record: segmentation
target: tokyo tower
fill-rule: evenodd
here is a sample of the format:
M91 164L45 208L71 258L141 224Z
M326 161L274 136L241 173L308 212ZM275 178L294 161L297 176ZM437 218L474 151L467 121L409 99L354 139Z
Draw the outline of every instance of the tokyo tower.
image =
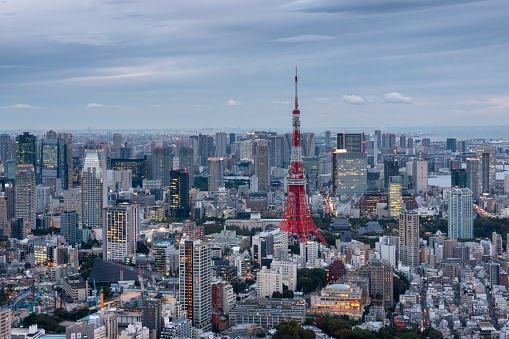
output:
M292 137L291 160L290 171L288 179L288 195L284 215L279 227L281 230L290 234L296 234L301 242L307 242L309 239L309 233L312 232L326 245L328 245L314 223L310 214L305 190L306 180L304 174L302 158L302 149L300 127L300 112L298 108L297 83L297 70L296 68L295 83L295 109L293 110L292 119L293 130Z

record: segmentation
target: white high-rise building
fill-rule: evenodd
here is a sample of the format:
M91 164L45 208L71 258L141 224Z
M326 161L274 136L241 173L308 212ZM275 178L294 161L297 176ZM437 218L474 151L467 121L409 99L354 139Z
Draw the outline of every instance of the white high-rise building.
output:
M423 160L417 160L416 165L416 189L417 193L422 193L427 191L428 189L428 165L427 161Z
M140 210L138 205L132 205L125 207L108 207L103 210L103 260L122 261L126 256L136 254L136 244L138 237L140 226Z
M409 211L405 211L400 214L399 219L400 250L400 258L403 265L415 268L419 266L420 259L419 252L419 215L415 212Z
M226 133L224 132L217 132L216 135L216 157L225 157L226 155Z
M289 261L273 261L271 264L271 268L277 271L281 274L282 284L287 286L289 290L295 291L297 288L297 263Z
M48 207L51 203L50 192L50 188L42 185L37 185L36 188L36 205L37 213L41 213L43 214L48 212Z
M300 253L302 260L302 267L305 268L314 268L318 259L318 250L319 246L317 242L311 241L307 241L309 242L301 242L300 245Z
M33 165L29 164L20 164L16 167L15 190L15 214L16 218L23 218L23 222L29 229L36 229L36 191L35 174Z
M102 228L102 219L103 197L104 193L103 186L106 184L103 180L103 170L101 161L98 154L98 151L94 149L88 149L86 152L82 173L81 185L82 193L82 222L83 226L95 229Z
M180 267L179 271L180 293L180 302L183 306L186 317L190 319L194 327L201 330L206 331L211 329L211 306L212 302L211 295L211 279L212 275L211 262L211 250L207 243L198 240L183 238L179 246L180 253Z
M379 241L375 245L376 250L380 253L380 260L384 261L393 265L393 267L397 267L397 262L399 261L400 249L400 241L399 237L391 236L380 236Z
M272 297L273 292L278 292L283 293L283 288L282 277L278 270L272 269L268 269L264 265L261 270L257 272L257 280L256 278L257 286L257 296L260 297L267 297L265 296Z
M469 239L473 238L473 225L474 221L473 204L473 194L471 190L467 188L452 188L448 193L448 237L451 239Z

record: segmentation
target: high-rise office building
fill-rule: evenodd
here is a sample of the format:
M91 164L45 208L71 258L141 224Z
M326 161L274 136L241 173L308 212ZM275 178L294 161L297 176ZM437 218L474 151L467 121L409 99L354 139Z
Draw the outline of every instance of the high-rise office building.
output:
M274 167L281 168L283 168L284 160L284 143L285 141L284 136L278 135L269 138L270 142L270 161L271 161L270 165Z
M427 191L428 189L428 162L424 160L420 159L416 161L416 189L417 193L423 193Z
M69 161L68 157L69 155L67 142L54 132L55 131L50 130L41 141L40 166L40 175L43 184L49 184L49 181L54 180L59 180L59 184L55 184L63 189L67 189L69 186Z
M447 138L446 143L446 149L451 151L453 153L457 151L457 140L454 138Z
M136 244L140 228L140 209L138 205L131 205L124 207L107 207L103 209L103 260L122 261L125 257L136 253Z
M384 175L385 187L388 187L389 182L389 178L393 176L399 176L399 163L397 159L391 159L389 158L384 160Z
M148 168L147 159L126 159L120 158L122 159L111 159L111 169L118 171L127 170L131 170L132 176L132 184L134 188L143 187L143 179L148 179Z
M479 181L480 187L479 194L489 193L491 189L495 188L496 178L496 146L482 145L484 146L477 146L476 152L477 158L479 161Z
M473 208L473 195L471 190L467 188L452 188L448 193L448 237L451 239L469 239L473 238L473 221L474 217Z
M333 182L334 194L339 195L344 194L348 195L357 194L363 194L367 189L367 157L366 153L349 153L342 149L338 149L333 154Z
M37 139L34 135L32 135L28 132L23 132L23 134L16 136L16 165L23 164L31 164L35 171L37 167L36 155L36 151Z
M200 162L199 164L202 166L207 166L208 164L208 158L214 156L213 138L212 136L199 134L198 139L198 154Z
M82 243L82 237L80 235L78 223L78 216L77 212L73 210L74 211L65 211L61 213L60 218L60 223L61 235L66 239L69 245L74 246Z
M2 163L5 163L6 161L11 159L11 148L10 135L6 134L1 134L0 137L0 155Z
M191 320L194 327L206 331L211 329L211 279L212 275L211 260L211 250L207 243L197 240L182 239L179 249L180 253L179 285L180 301L183 306L186 317Z
M297 287L297 263L289 261L273 261L271 264L271 268L277 271L281 276L282 284L287 286L291 291L296 291Z
M451 169L451 187L453 187L466 188L467 186L468 180L467 169L463 168L453 168L455 169Z
M154 258L155 263L154 268L156 272L160 273L165 276L169 276L176 275L179 269L179 260L180 262L179 251L171 243L167 242L161 242L163 243L158 243L153 246Z
M122 146L122 133L113 133L112 140L113 138L112 146L112 150L114 154L112 154L112 158L119 158L120 156L120 150Z
M458 142L458 152L464 153L467 152L467 144L466 140L461 140L459 141Z
M418 267L420 262L419 249L419 216L416 212L410 211L403 211L399 217L400 252L400 258L404 266L405 265L414 268Z
M414 147L414 142L412 137L409 137L407 140L407 148L409 149L413 149Z
M82 226L89 228L102 228L103 223L102 219L103 197L104 193L103 186L107 184L103 180L103 170L99 156L98 151L94 149L87 149L82 170L81 187L81 198L82 206L81 210L82 216Z
M472 191L473 195L473 200L478 202L480 195L480 163L479 159L475 158L466 158L467 169L466 167L467 173L467 187Z
M32 164L20 164L16 166L15 193L15 214L16 218L23 218L24 224L30 225L30 229L36 229L36 193L35 172Z
M271 185L270 174L271 165L270 164L270 148L269 141L264 139L256 139L254 143L254 174L258 179L258 190L266 192Z
M331 131L325 131L325 142L324 142L326 150L328 151L329 150L332 148L331 135Z
M189 191L190 187L189 182L189 172L182 170L170 170L170 181L169 208L171 217L178 218L186 218L189 216L190 212Z
M364 133L337 133L337 149L344 149L351 153L364 153L365 149Z
M64 211L76 211L79 219L81 216L82 205L81 198L81 189L79 188L72 188L74 189L69 189L64 191L63 193L64 197Z
M181 169L189 172L189 181L190 187L194 187L194 150L190 147L180 147L179 152L179 169Z
M160 147L156 147L152 149L150 157L150 174L149 178L153 180L161 180L162 186L166 187L170 185L170 171L172 168L172 161L171 148L167 146Z
M389 186L388 184L389 196L388 204L389 210L389 215L391 219L396 219L401 212L403 203L402 200L402 177L398 175L399 176L391 176L389 179Z
M219 187L224 187L223 168L223 158L208 158L208 168L209 172L208 177L208 191L213 192L218 191Z
M216 135L216 157L224 157L226 156L226 152L227 136L225 132L217 132Z
M301 135L302 151L302 155L305 157L311 157L315 156L315 134L313 133L302 133Z

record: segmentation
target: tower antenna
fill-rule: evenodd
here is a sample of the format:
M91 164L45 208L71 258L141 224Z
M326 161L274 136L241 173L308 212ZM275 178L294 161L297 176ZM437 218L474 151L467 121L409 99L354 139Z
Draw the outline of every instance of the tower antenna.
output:
M295 110L298 110L298 98L297 83L298 79L297 74L297 65L295 68Z

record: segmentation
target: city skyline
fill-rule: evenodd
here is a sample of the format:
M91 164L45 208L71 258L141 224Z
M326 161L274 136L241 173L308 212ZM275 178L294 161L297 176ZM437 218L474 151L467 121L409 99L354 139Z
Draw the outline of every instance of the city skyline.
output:
M50 2L4 2L0 11L0 44L4 51L0 57L0 112L4 129L135 128L195 128L196 122L214 128L260 127L283 128L288 126L293 97L292 78L294 65L299 65L302 124L308 128L327 126L389 126L477 125L509 125L508 67L505 61L508 50L506 35L508 7L504 1L457 1L453 3L396 1L391 3L318 0L232 3L226 0L196 3L176 2L170 7L166 3L122 0L105 2L94 0L79 4L54 0Z

